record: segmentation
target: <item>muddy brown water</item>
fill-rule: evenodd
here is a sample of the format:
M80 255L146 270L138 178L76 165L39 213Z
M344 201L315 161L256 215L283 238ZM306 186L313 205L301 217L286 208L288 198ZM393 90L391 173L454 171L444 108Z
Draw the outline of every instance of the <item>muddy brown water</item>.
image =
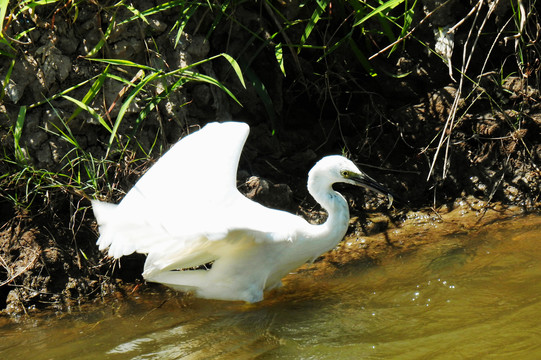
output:
M49 315L24 317L17 322L0 323L0 358L7 359L319 359L375 359L390 358L413 359L464 359L468 358L525 359L541 359L541 215L530 215L488 225L476 230L436 235L432 242L417 249L377 264L355 263L332 272L301 271L288 277L283 288L271 294L261 303L250 305L239 303L203 300L171 294L144 293L127 299L86 307L63 316Z

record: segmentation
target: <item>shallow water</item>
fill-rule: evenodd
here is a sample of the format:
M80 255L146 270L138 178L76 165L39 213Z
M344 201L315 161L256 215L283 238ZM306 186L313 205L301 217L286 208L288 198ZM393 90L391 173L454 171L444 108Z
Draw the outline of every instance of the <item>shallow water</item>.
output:
M541 216L530 216L488 226L483 229L437 239L413 253L376 265L359 264L343 268L331 276L316 276L307 271L290 276L281 290L267 295L267 299L254 305L158 295L148 294L75 312L66 316L25 319L16 324L6 324L0 327L0 359L252 359L379 359L383 358L426 359L498 358L533 359L541 357Z

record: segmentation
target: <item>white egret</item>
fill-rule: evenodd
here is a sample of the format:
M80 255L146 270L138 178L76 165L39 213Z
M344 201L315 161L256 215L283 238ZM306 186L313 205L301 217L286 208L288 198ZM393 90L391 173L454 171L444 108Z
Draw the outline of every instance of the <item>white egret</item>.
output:
M194 292L198 297L225 300L241 300L252 303L262 300L264 291L279 287L284 276L307 261L313 261L323 253L335 247L345 235L349 220L349 209L345 198L333 189L332 185L339 182L362 186L388 196L391 203L393 196L356 167L350 160L338 155L324 157L310 170L308 178L308 191L328 213L328 221L319 225L310 224L301 217L282 211L265 207L243 196L236 188L236 175L241 152L249 132L249 127L246 123L228 122L224 123L210 123L200 130L182 139L161 157L135 185L118 205L97 201L91 202L101 232L97 243L101 251L109 247L108 255L116 258L136 252L146 254L143 276L147 281L162 283L177 290ZM210 269L200 268L211 263Z

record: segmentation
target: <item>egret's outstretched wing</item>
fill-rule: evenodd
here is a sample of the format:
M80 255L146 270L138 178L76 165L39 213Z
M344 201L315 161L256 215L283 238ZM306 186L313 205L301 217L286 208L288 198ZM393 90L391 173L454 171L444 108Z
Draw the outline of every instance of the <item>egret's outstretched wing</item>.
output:
M225 193L236 188L236 179L238 164L243 147L249 132L248 124L235 122L226 122L224 123L210 123L198 131L182 139L163 155L135 185L130 192L123 201L129 200L131 196L137 198L136 192L162 205L166 202L170 203L174 201L187 201L194 205L200 204L201 200ZM178 211L189 207L179 203L171 205ZM196 191L199 189L206 189L203 191Z
M101 250L110 247L110 256L118 257L135 252L149 252L149 248L164 241L170 241L172 237L186 237L205 231L224 230L222 224L213 216L236 201L239 195L236 186L236 174L241 152L249 132L248 124L233 122L209 124L199 131L182 139L160 158L135 185L118 205L109 204L93 201L93 207L100 229L101 236L98 242Z

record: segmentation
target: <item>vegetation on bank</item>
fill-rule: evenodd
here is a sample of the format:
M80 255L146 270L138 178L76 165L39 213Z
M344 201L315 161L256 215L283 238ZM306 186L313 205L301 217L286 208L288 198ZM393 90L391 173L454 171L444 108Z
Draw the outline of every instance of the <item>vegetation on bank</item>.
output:
M249 144L255 169L263 176L268 175L256 165L259 158L271 158L275 167L304 181L305 171L321 153L341 151L387 176L387 183L417 206L436 205L469 193L490 200L513 202L531 208L539 205L541 147L539 141L541 110L539 100L541 47L537 30L540 19L535 0L465 1L326 1L85 1L26 0L1 2L0 87L0 216L3 226L0 272L0 309L11 304L57 302L106 291L111 268L94 247L95 233L87 199L97 197L117 202L149 165L178 138L210 120L246 119L256 129L259 144ZM44 277L41 283L31 284L29 271ZM28 240L15 251L12 243L16 238ZM61 278L60 285L51 280Z

